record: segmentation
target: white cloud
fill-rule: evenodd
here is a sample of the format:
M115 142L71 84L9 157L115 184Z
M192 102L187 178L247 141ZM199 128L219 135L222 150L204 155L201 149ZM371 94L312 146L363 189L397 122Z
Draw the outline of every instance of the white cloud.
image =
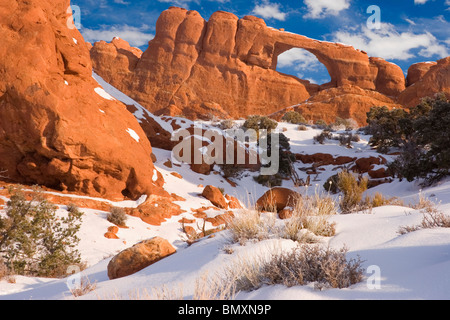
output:
M429 0L414 0L414 4L424 4Z
M283 21L286 19L287 13L280 11L280 4L276 3L271 3L265 0L262 4L256 5L252 12L253 14L261 17L267 19L274 19L278 20Z
M285 70L289 70L287 73L294 74L301 79L308 80L312 83L319 84L329 82L330 80L328 72L325 66L319 61L315 55L306 50L298 48L294 48L285 52L278 56L277 66L277 70L284 72ZM328 79L324 78L328 74ZM306 77L305 74L309 74Z
M311 53L303 49L295 48L287 51L278 56L277 67L281 68L292 67L297 71L311 67L317 66L319 63L316 57Z
M413 50L420 50L416 53L420 56L428 58L434 56L441 58L449 55L448 46L441 42L429 32L425 32L418 34L410 32L397 32L394 26L383 22L380 29L369 29L365 25L360 33L352 33L348 31L339 31L334 33L334 41L345 43L365 51L371 56L381 57L387 59L407 60L416 56Z
M144 25L141 27L135 27L127 25L116 25L112 26L102 26L101 29L95 30L87 28L81 28L80 31L86 41L91 43L102 40L110 42L114 37L119 37L129 42L131 46L140 47L146 45L154 36L153 34L146 32L148 30L148 26Z
M312 19L322 18L329 15L335 16L339 14L343 10L350 8L350 0L304 0L304 2L308 8L308 12L305 16L305 18L314 18Z

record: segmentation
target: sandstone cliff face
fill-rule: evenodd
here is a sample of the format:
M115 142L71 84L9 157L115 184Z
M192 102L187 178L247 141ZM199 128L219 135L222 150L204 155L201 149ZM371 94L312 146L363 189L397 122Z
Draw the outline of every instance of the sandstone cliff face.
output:
M67 14L69 0L46 1L40 0L14 1L0 0L0 86L0 168L6 169L8 177L15 182L44 185L56 189L121 200L125 196L135 199L144 194L162 194L163 179L154 169L151 159L151 146L144 132L132 114L126 110L126 106L107 95L92 77L92 68L88 49L80 33L75 29L69 29L67 23L71 15Z
M429 63L425 68L423 63L418 66L411 67L408 73L408 79L412 82L410 86L399 95L398 100L399 103L406 107L413 107L420 103L420 101L423 97L432 96L438 93L443 93L450 98L450 57L438 60L436 63ZM422 71L417 72L418 67L421 67Z
M95 43L91 51L94 70L108 82L130 96L152 112L163 114L176 110L192 119L203 118L208 114L237 118L255 114L270 114L287 107L301 103L325 89L347 87L356 87L360 90L374 91L384 96L374 101L373 97L361 103L354 104L351 108L373 106L381 100L394 104L393 99L405 89L405 78L400 67L378 58L369 58L366 53L343 44L324 42L267 27L263 20L249 15L241 19L230 13L218 11L207 22L195 11L172 7L162 13L157 23L155 38L149 42L149 47L140 57L127 46L103 42ZM292 48L302 48L312 53L326 66L331 78L331 82L320 86L276 71L278 55ZM334 121L337 113L327 114L327 119ZM337 108L346 108L342 101ZM343 112L350 115L350 109ZM341 95L339 90L334 93ZM365 109L360 113L369 111Z

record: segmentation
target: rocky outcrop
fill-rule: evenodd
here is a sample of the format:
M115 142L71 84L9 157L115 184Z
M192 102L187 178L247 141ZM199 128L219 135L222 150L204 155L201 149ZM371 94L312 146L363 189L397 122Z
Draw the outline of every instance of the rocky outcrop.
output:
M360 125L366 125L367 114L373 106L385 106L390 109L395 108L403 108L400 104L396 103L395 99L391 98L376 91L365 89L355 86L346 85L336 88L326 89L317 93L306 101L297 105L290 109L300 112L305 118L313 121L322 120L328 123L334 123L338 117L345 119L354 119Z
M150 157L152 148L144 132L132 114L127 111L125 106L107 94L92 77L92 67L88 49L80 33L68 25L71 15L67 13L70 0L45 1L41 0L0 1L0 35L1 39L0 54L0 120L0 168L6 169L9 180L27 184L38 184L57 189L113 199L137 198L144 194L163 194L162 186L163 182L162 176L157 175Z
M431 67L437 64L436 62L419 62L421 63L416 63L410 66L407 73L406 83L407 87L408 87L414 84L418 81L422 79L425 74L429 71Z
M444 93L450 99L450 57L442 59L438 60L436 64L431 63L428 71L427 72L422 63L421 67L423 72L418 72L416 71L419 65L409 70L412 72L412 81L416 80L399 95L398 100L399 103L406 107L416 107L424 97L432 97L438 93ZM416 81L417 77L421 78Z
M108 278L111 280L128 276L137 272L176 252L176 249L165 239L158 237L154 237L154 238L140 242L129 248L122 251L111 259L107 268Z
M222 209L226 209L228 208L228 204L222 192L216 187L209 185L204 188L204 189L202 193L202 196L209 200L213 205L217 207Z
M136 208L125 208L126 213L133 216L138 217L143 221L151 225L159 226L168 219L174 216L177 216L185 212L180 206L174 203L176 201L180 201L180 199L174 195L170 197L164 196L151 195L151 196L147 198L145 202Z
M299 193L290 189L282 187L276 187L271 189L258 199L256 203L256 208L259 210L270 211L274 211L279 212L288 207L294 208L297 202L301 197Z
M214 115L237 118L253 114L270 114L287 107L301 103L325 89L346 87L357 88L364 96L369 91L374 92L367 100L360 98L354 103L348 104L356 94L346 100L347 92L329 91L332 97L337 97L331 107L339 109L338 114L353 115L360 107L363 114L368 107L384 102L394 104L390 97L395 97L405 89L405 79L401 68L382 59L369 57L366 53L350 46L311 39L307 37L267 27L263 20L250 15L240 19L233 14L221 11L214 13L207 22L195 11L172 7L162 13L157 22L155 38L149 42L149 48L140 56L125 44L121 44L116 40L109 44L104 42L95 43L91 51L94 68L104 79L130 96L149 110L158 114L182 113L192 119ZM314 54L327 69L331 78L330 82L321 86L276 71L278 56L293 48L302 48Z

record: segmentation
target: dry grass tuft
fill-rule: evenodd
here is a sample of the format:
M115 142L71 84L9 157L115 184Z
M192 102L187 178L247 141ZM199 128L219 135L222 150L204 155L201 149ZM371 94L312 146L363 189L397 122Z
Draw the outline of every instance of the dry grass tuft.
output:
M259 241L270 238L275 233L275 219L273 214L263 214L255 210L244 209L234 215L236 216L229 222L228 227L231 232L232 242L243 245L250 240L255 240Z
M343 171L338 174L338 188L343 194L339 204L341 211L345 214L362 210L361 202L362 204L363 193L367 190L368 186L368 179L367 177L359 179L353 174L347 171Z
M75 297L79 297L84 295L95 290L97 285L96 282L92 283L90 282L89 278L85 277L81 279L80 284L79 286L70 290L71 294Z
M304 243L312 243L317 241L317 236L329 237L335 235L335 224L328 221L329 217L337 213L337 206L335 201L327 194L321 193L317 190L313 196L298 196L291 202L296 204L292 209L292 217L284 220L276 220L276 213L262 213L256 210L244 209L239 213L229 222L228 227L231 233L232 242L243 245L250 240L259 241L272 238L278 238L289 239Z
M255 290L265 285L272 285L281 284L289 287L301 285L305 285L309 283L315 283L317 288L331 287L332 288L345 288L362 281L364 272L361 266L362 262L359 258L348 261L346 258L347 249L343 248L339 250L335 250L317 245L302 245L295 248L289 252L273 252L269 259L259 258L252 260L241 260L230 267L225 271L227 282L234 282L236 286L236 291L250 291Z
M438 208L439 204L424 196L420 192L418 202L410 207L420 211L423 215L421 223L422 224L410 226L401 226L397 232L402 235L407 233L416 231L421 229L442 228L450 228L450 215L444 213Z

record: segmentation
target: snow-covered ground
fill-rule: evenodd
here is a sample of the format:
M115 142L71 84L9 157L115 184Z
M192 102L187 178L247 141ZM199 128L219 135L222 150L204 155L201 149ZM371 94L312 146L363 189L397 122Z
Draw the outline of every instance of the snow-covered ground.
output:
M168 168L163 164L172 157L170 151L154 148L153 152L157 159L155 166L165 179L165 190L183 197L186 201L176 201L186 213L171 218L159 226L152 226L135 217L128 217L126 229L120 229L118 233L119 239L106 239L103 235L112 224L106 220L107 212L81 208L84 213L82 225L79 235L81 239L78 249L88 266L80 275L96 285L95 290L79 298L72 297L67 285L74 276L63 279L47 279L16 276L13 284L4 279L0 281L0 299L52 299L125 299L148 298L152 290L176 291L179 298L192 299L198 279L223 275L224 269L239 261L252 259L276 251L289 250L297 244L293 241L284 239L271 239L244 245L230 244L229 231L225 230L210 238L206 238L190 246L186 244L179 220L184 217L195 220L192 210L212 205L209 201L200 196L204 186L209 185L224 188L225 193L236 197L245 205L250 205L269 189L254 182L253 178L257 173L245 172L233 181L238 185L233 186L222 177L219 170L209 175L202 175L192 172L187 164ZM397 197L404 200L405 206L385 206L376 208L371 211L344 215L338 214L331 218L336 224L336 236L321 239L323 244L339 250L345 245L348 249L348 259L360 256L366 271L364 281L344 289L315 289L313 284L288 288L282 285L266 286L252 292L237 292L236 299L250 300L345 299L450 299L450 228L424 229L402 235L398 233L400 227L416 225L421 222L423 213L405 205L417 202L420 194L435 201L441 211L450 215L450 178L433 187L422 189L418 182L395 181L367 190L368 195L379 192L387 197ZM108 280L107 265L114 255L140 241L155 236L165 238L177 249L176 253L130 276L114 280ZM298 130L296 125L281 123L278 128L289 138L293 153L325 153L357 157L379 156L368 145L368 137L362 136L360 142L354 143L352 150L341 146L338 141L330 140L323 145L313 143L313 137L321 131L310 127L305 131ZM283 181L283 186L296 190L301 193L312 193L323 185L327 178L337 173L335 166L325 166L310 187L294 187L292 180ZM300 177L306 180L307 174L299 169L308 166L296 161L295 166ZM124 202L117 206L135 206L140 203ZM120 100L117 96L102 84L107 93ZM172 172L178 172L183 178L173 177ZM62 215L66 209L62 205L59 210ZM379 281L379 286L374 286L374 279ZM217 214L222 212L214 211L207 214Z

